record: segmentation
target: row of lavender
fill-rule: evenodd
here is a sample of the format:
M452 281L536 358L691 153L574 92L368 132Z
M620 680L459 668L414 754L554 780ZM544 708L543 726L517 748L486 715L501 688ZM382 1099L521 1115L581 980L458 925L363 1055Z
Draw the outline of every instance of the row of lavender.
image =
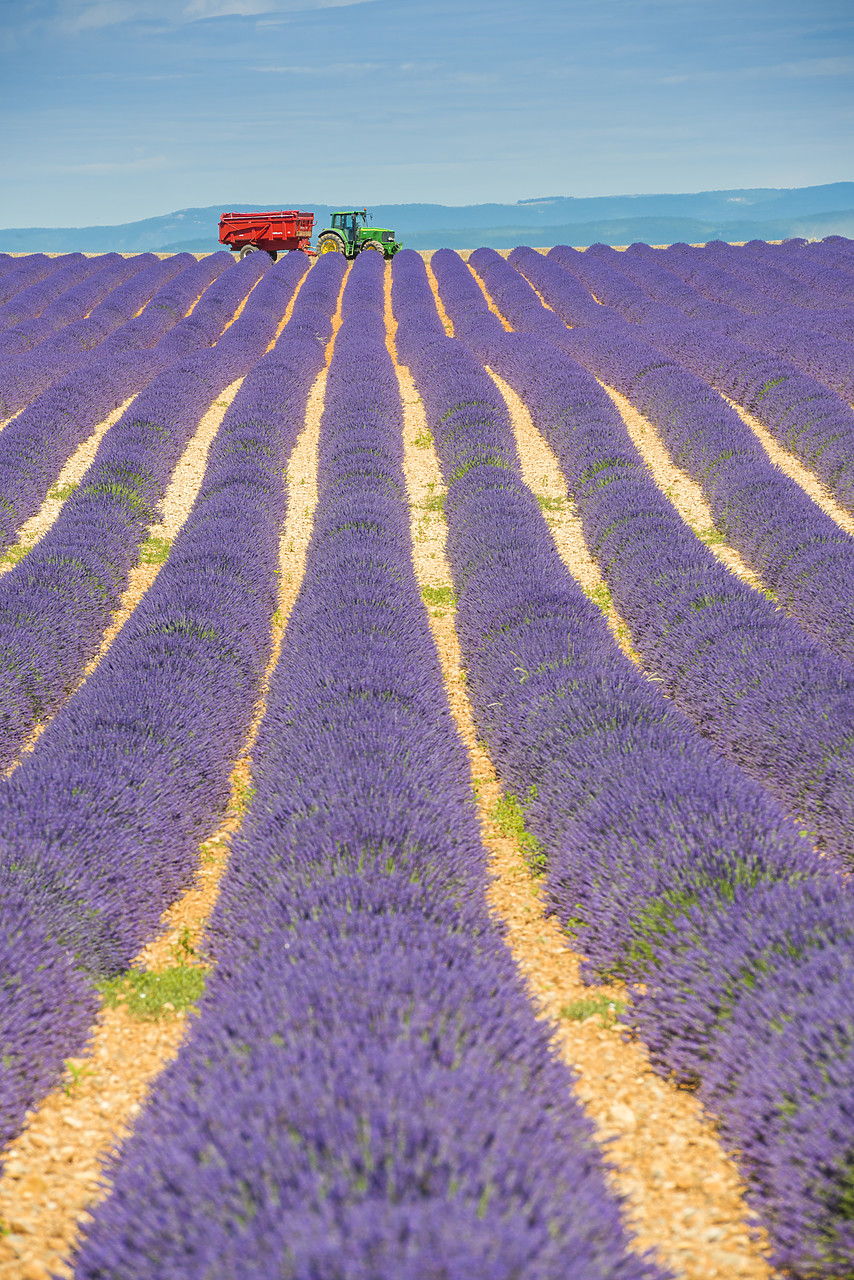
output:
M106 356L115 358L133 349L153 347L168 329L184 316L188 308L227 262L225 255L216 255L198 265L188 253L164 261L152 260L127 280L117 279L115 288L85 317L58 327L32 350L7 354L0 367L0 415L5 419L17 413L53 385L71 377L77 371L96 372ZM112 270L120 278L123 269L118 263ZM167 293L165 286L177 277L177 281ZM189 293L187 287L192 282L196 293ZM146 308L145 319L138 316Z
M483 249L471 257L503 311L543 345L538 376L526 383L526 394L538 396L540 412L579 509L588 542L648 669L659 679L670 696L723 753L774 793L824 849L854 858L854 764L850 748L850 727L854 713L854 668L830 654L763 597L726 570L680 518L653 481L618 415L593 377L585 379L591 395L607 409L610 430L591 437L573 431L561 404L550 399L551 369L560 357L555 345L571 354L584 348L590 333L581 327L568 331L556 315L543 307L530 285L493 251ZM436 270L456 264L455 276L474 310L470 321L460 317L464 337L468 331L481 357L512 381L522 376L517 362L506 358L502 327L488 311L480 289L458 258L436 255ZM840 545L851 541L835 530Z
M199 496L160 573L98 667L49 725L33 752L0 788L3 846L0 855L0 1040L4 1047L0 1079L0 1128L4 1141L19 1128L25 1110L59 1077L65 1058L83 1049L96 1005L90 979L123 970L156 927L162 911L192 878L199 840L208 834L228 795L228 778L250 720L269 652L270 622L276 599L279 532L284 515L282 472L302 423L309 387L321 367L340 277L332 265L314 273L296 300L291 319L273 350L256 364L238 392L212 444ZM243 358L249 361L254 333L264 344L306 267L304 255L293 255L269 272L270 284L278 276L278 305L248 317ZM129 558L133 523L126 512L112 524L104 519L91 526L90 555L97 539L128 535L123 557ZM90 520L84 511L75 523L83 540ZM231 353L217 372L229 378ZM61 602L67 616L76 599Z
M643 980L630 1015L662 1067L696 1084L741 1162L752 1201L770 1231L777 1264L802 1277L846 1275L854 1260L854 1233L849 1208L854 1152L850 1125L854 1055L854 904L830 856L819 862L774 800L713 752L659 691L618 655L601 618L562 568L533 496L522 487L507 412L480 364L442 333L418 257L401 253L393 266L401 355L414 369L448 485L449 556L459 595L458 622L478 724L508 788L527 800L526 819L547 853L549 894L555 911L589 956L589 971ZM538 338L505 333L461 259L444 250L431 259L446 310L468 345L519 391L557 454L592 548L645 659L654 651L684 666L684 710L693 699L705 708L738 653L769 635L767 610L744 621L737 641L717 654L738 616L720 607L729 595L725 574L691 560L691 535L652 493L615 408L592 376L549 344L552 316ZM811 718L768 693L766 725L782 738L818 732ZM815 647L799 646L792 625L777 618L773 652L763 658L774 671L782 644L788 644L792 669L824 660ZM741 710L735 697L717 713L752 724L762 663L755 661L751 709ZM502 281L491 255L483 250L473 257L498 298ZM690 660L681 646L698 619L703 633ZM649 621L662 615L661 639L652 647ZM529 329L540 302L528 290ZM751 594L741 587L734 600L746 609ZM821 750L812 748L818 782ZM835 680L851 679L840 665Z
M216 280L226 263L221 259L194 263L164 278L161 263L115 291L108 301L111 315L125 320L102 347L90 355L79 347L76 358L81 367L67 374L67 362L61 363L62 376L55 376L49 360L40 366L36 355L32 362L44 375L43 380L23 378L29 404L0 433L0 534L5 542L12 540L21 524L37 511L49 487L72 452L90 435L99 422L183 355L213 343L257 277L243 277L239 287L233 277ZM139 316L132 316L144 288L150 301ZM204 290L204 299L189 318L185 313Z
M535 1021L514 966L486 910L486 877L464 749L456 735L412 566L397 381L384 343L382 262L364 254L347 282L321 426L319 498L304 582L290 619L254 755L256 792L224 881L213 933L219 962L188 1044L162 1079L115 1171L112 1196L98 1212L75 1269L79 1277L288 1277L377 1280L570 1277L624 1279L662 1274L628 1251L616 1201L607 1192L591 1129L571 1095L569 1074L550 1055L547 1029Z
M0 256L0 307L5 308L17 295L44 282L48 282L48 294L50 290L49 277L62 271L66 268L85 260L85 255L75 253L53 257L38 253L17 258L7 255ZM14 317L9 317L9 322L14 323Z
M536 297L503 265L478 257L508 309L517 314L520 294L530 305L518 318L532 332L547 332L565 351L627 397L656 427L672 459L699 484L708 502L716 529L741 555L792 618L834 654L854 661L854 541L773 464L762 447L735 411L695 373L683 367L652 342L650 327L637 325L595 302L572 275L530 250L515 250L510 261L574 329L564 330L536 304ZM597 276L599 293L605 293L603 276L617 277L608 292L612 299L626 279L598 262L584 266L584 277ZM672 335L680 331L676 322L668 321Z
M225 387L248 372L270 342L304 266L304 259L288 258L254 290L241 316L212 347L202 346L202 336L212 343L258 276L240 264L218 280L206 310L207 292L188 321L180 321L152 353L162 370L104 436L92 464L46 535L0 583L0 641L5 663L0 682L2 713L0 763L8 765L35 724L55 710L97 649L110 617L117 607L149 524L156 519L157 509L176 464L202 416ZM65 446L58 434L39 437L32 431L24 455L17 454L16 518L36 507L61 464ZM0 436L0 456L5 445L13 460L20 439L7 440L17 421ZM189 354L175 358L189 344Z
M84 318L116 288L158 261L153 254L143 254L126 259L117 254L109 254L88 261L88 268L71 270L67 279L61 279L63 272L57 272L38 285L34 285L20 293L0 308L0 360L28 351L61 328Z
M779 314L748 317L748 309L755 305L749 285L713 264L705 263L697 284L731 300L728 305L688 287L687 279L698 274L692 258L699 251L670 251L649 261L649 254L583 254L562 245L550 251L549 258L577 276L607 308L642 326L645 338L758 417L771 434L817 474L841 504L851 511L854 500L854 415L850 403L854 390L854 346L843 337L854 336L854 277L849 277L852 302L849 308L818 312L794 304L779 285L773 308ZM729 279L729 289L714 289L707 277ZM731 304L735 295L740 294L744 311ZM838 271L841 282L847 273Z
M628 302L633 313L628 317L640 323L644 316L665 318L664 307L677 308L683 315L670 317L683 323L686 317L718 329L728 337L786 359L851 402L854 397L854 373L851 344L846 339L854 335L854 302L842 307L816 310L822 295L774 265L767 252L743 256L733 246L710 246L708 253L692 252L693 261L681 262L674 249L663 255L645 247L620 255L604 246L594 247L585 265L591 266L595 257L638 286L641 292L633 290L611 303L621 309ZM563 249L555 257L571 263L577 260ZM603 293L610 293L605 280ZM789 254L779 260L785 265Z

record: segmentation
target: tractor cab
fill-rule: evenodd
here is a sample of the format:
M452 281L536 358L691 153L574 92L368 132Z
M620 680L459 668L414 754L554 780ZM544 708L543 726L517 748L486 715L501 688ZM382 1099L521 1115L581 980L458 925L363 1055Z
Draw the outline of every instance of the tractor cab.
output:
M337 212L332 215L331 222L331 229L338 231L344 236L349 246L353 246L359 237L360 223L367 223L367 210L354 210Z
M385 258L391 258L401 247L394 237L394 232L389 229L368 227L369 214L366 209L357 210L337 211L332 215L329 226L318 237L318 253L339 252L352 259L361 251L368 250L381 252Z

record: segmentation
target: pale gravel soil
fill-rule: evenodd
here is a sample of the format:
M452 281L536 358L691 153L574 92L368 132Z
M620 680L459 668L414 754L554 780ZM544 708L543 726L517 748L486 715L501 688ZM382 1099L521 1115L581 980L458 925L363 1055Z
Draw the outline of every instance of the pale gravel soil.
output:
M437 310L446 333L450 337L454 337L454 326L443 304L435 275L430 262L426 260L425 267ZM387 326L394 324L393 316L387 318ZM506 328L506 323L502 320Z
M50 1272L70 1277L73 1263L68 1261L88 1212L109 1192L100 1165L129 1133L158 1075L177 1055L189 1021L179 1010L171 1020L147 1023L133 1020L123 1008L103 1008L99 1012L88 1053L70 1062L75 1072L40 1104L21 1135L6 1150L7 1163L0 1185L0 1220L11 1228L11 1234L0 1238L0 1280L46 1280ZM245 747L233 770L230 802L219 829L201 846L197 882L163 914L160 931L135 958L134 967L155 971L185 960L187 944L198 952L227 864L230 840L240 825L251 780L251 752L265 708L264 691L259 697ZM301 585L317 499L317 447L327 374L324 368L309 393L304 428L298 438L287 469L288 510L279 545L279 599L272 634L272 652L263 684L265 690L280 653L286 624ZM195 471L175 476L175 491L166 496L161 536L174 536L195 500L205 464L197 452ZM326 354L327 368L340 319L340 300ZM220 398L230 403L239 381ZM278 331L290 317L296 294ZM220 404L219 421L226 409Z
M156 537L171 542L187 518L201 484L209 448L227 410L242 383L242 377L226 388L203 416L176 467L161 504L162 517L148 527L146 538ZM121 596L119 605L103 635L98 651L86 666L71 695L96 668L139 603L156 579L162 564L137 563L130 571L127 586ZM24 757L31 752L53 717L49 716L39 723L26 740L18 758L5 772L6 778L18 767Z
M140 393L134 393L97 425L89 436L66 461L40 510L20 527L17 541L9 546L8 551L29 551L50 529L58 517L65 499L51 496L54 491L78 484L93 461L98 447L107 431L116 423ZM16 558L0 561L0 574L7 572L15 566ZM185 314L190 315L201 296L201 292ZM14 414L0 425L0 430L19 415ZM244 304L240 305L229 326L238 315ZM144 306L134 314L141 314Z
M45 535L54 524L66 499L52 495L72 485L77 485L92 463L97 449L104 435L118 420L135 399L135 395L128 398L97 425L92 433L67 460L38 512L21 525L16 542L9 545L6 554L12 553L12 558L0 560L0 575L7 572L17 564L16 552L24 554L35 546Z
M686 1280L738 1277L748 1280L768 1280L772 1274L747 1224L754 1221L744 1202L739 1173L716 1139L714 1128L694 1097L654 1073L642 1044L624 1039L620 1028L606 1028L597 1014L580 1023L561 1016L563 1007L593 994L619 999L625 994L618 985L589 987L580 979L580 956L572 951L555 918L546 914L541 881L532 875L516 842L502 835L492 815L501 793L500 781L475 729L455 627L453 606L428 612L456 725L469 751L484 840L495 879L489 891L493 912L507 926L507 941L539 1015L552 1023L558 1053L579 1075L577 1090L607 1151L614 1188L626 1198L629 1223L639 1250L655 1248L661 1261ZM444 549L448 527L430 499L445 491L434 448L424 445L427 428L421 399L406 366L397 366L404 409L405 469L411 504L415 570L420 586L452 587ZM535 431L518 400L510 405L527 479L540 494L566 493L555 458ZM578 531L569 516L552 529L559 552L584 585L595 580L595 567L578 544Z
M854 534L854 517L837 503L819 479L792 454L777 442L771 434L754 415L726 397L722 397L754 434L774 464L803 489L806 494L842 529L850 534Z
M678 514L722 565L752 588L767 596L769 592L760 579L743 560L735 548L718 540L711 511L699 485L685 472L674 464L655 426L637 410L629 399L616 390L597 379L620 413L628 433L657 485L671 502Z
M504 398L514 431L525 483L544 504L543 515L551 530L556 549L568 570L585 592L600 608L619 647L637 665L642 666L642 660L631 644L628 626L614 606L598 565L588 551L576 506L568 494L565 481L557 459L546 440L535 428L529 411L515 391L486 365L486 369Z

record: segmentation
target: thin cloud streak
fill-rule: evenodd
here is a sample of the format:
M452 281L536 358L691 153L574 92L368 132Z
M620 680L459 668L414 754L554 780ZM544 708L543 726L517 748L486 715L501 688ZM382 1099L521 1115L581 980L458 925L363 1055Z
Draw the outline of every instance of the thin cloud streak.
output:
M164 23L170 26L181 26L223 18L268 18L275 22L276 15L289 15L332 8L347 7L370 2L370 0L192 0L180 7L169 0L93 0L59 0L56 21L61 31L69 35L80 35L130 23ZM41 22L50 23L54 19L47 11Z
M175 162L164 156L157 156L130 160L80 163L68 165L56 165L52 167L52 172L83 175L105 175L114 174L164 171L175 167Z
M231 16L258 16L285 13L308 12L330 8L347 7L369 2L369 0L192 0L183 11L184 20L191 21Z
M777 79L794 79L820 77L850 77L854 72L854 55L807 59L771 65L723 68L658 77L657 83L674 85L692 83L707 83Z
M325 77L353 72L358 73L369 73L386 69L384 64L367 62L361 63L354 62L350 63L326 63L319 66L303 65L259 66L251 69L260 74L287 74ZM359 0L352 0L357 4Z

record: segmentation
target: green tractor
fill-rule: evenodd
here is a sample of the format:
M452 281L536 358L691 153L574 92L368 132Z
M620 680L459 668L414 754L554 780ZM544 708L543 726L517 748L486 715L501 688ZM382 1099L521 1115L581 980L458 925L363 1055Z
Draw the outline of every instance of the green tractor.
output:
M351 259L362 251L368 250L382 253L389 260L402 246L394 239L394 232L389 229L364 226L368 218L367 209L334 212L331 219L331 226L323 230L318 237L317 253L339 252Z

